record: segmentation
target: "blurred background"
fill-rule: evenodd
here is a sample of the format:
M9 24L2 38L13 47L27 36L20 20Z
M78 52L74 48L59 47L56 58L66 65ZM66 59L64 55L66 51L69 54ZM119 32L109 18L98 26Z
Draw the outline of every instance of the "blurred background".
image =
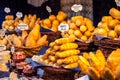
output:
M16 16L16 14L18 11L23 13L23 15L28 14L38 14L36 15L42 19L46 18L50 15L46 9L46 6L48 6L52 9L52 13L50 14L54 14L56 15L59 10L65 10L65 13L69 7L71 5L67 6L72 0L45 0L47 1L43 0L40 0L38 1L42 3L40 6L34 6L28 3L29 2L31 1L25 0L1 0L0 3L0 25L1 25L3 20L4 20L5 15L11 14L12 15ZM87 8L86 5L84 4L88 4L87 6L90 7L92 7L92 11L91 9L89 12L91 13L90 16L86 15L86 11L88 11L88 10L87 9L80 12L81 15L87 17L92 18L92 19L94 22L95 27L99 21L100 21L102 16L107 15L109 15L109 9L113 7L117 8L115 7L117 7L115 1L113 0L74 0L73 1L72 5L73 4L79 3L83 5L83 8ZM4 10L5 7L9 7L11 11L10 13L5 13ZM72 12L67 12L67 15L68 13L71 17L73 14ZM39 0L33 0L30 2L35 3L33 2L37 1ZM62 2L65 1L66 1L66 4ZM68 7L66 10L65 7L66 6ZM65 6L61 6L63 5L65 4ZM44 2L41 2L42 1ZM85 2L82 2L83 1ZM89 5L90 4L92 5Z

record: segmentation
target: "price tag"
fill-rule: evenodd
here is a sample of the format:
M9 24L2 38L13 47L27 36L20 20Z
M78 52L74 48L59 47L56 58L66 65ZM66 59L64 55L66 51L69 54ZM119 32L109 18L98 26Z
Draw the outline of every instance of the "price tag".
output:
M11 10L9 9L11 8L5 7L4 10L6 13L10 13Z
M18 30L28 30L29 29L27 24L19 24L17 27Z
M120 0L115 0L117 6L120 7Z
M0 51L2 51L6 50L6 46L4 45L0 45Z
M82 11L83 7L81 4L77 5L78 4L74 4L71 8L71 10L75 12Z
M11 49L12 55L15 51L15 47L13 46L12 45Z
M23 13L21 12L17 12L16 15L18 18L22 18L23 17Z
M51 8L48 6L46 6L46 10L50 13L52 12Z
M58 30L62 32L69 30L69 26L70 25L61 23L58 27Z
M74 80L90 80L89 76L87 75L84 76L77 79Z
M6 29L0 29L0 36L3 37L5 36Z

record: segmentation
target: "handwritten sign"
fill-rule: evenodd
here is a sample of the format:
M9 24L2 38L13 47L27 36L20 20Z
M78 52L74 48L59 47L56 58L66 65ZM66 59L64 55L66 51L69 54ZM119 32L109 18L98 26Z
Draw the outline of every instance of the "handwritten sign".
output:
M62 23L58 26L58 30L62 32L69 30L69 28L68 24L64 24Z
M13 46L12 45L11 49L12 55L15 51L15 47Z
M48 6L46 6L46 10L50 13L52 12L51 8Z
M10 13L10 11L11 11L9 7L5 7L4 10L6 13Z
M2 51L6 50L6 46L4 45L0 45L0 51Z
M120 7L120 0L115 0L117 6Z
M83 7L81 4L76 5L78 4L74 4L71 8L71 10L75 12L82 11Z
M28 30L29 28L27 24L19 24L17 27L18 30Z
M23 17L23 13L21 12L17 12L16 15L18 18L22 18Z
M0 29L0 36L3 37L5 36L6 29Z

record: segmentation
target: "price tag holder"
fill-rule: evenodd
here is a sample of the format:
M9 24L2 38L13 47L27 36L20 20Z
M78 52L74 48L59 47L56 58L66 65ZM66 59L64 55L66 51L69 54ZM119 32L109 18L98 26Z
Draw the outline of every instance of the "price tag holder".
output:
M77 79L74 80L90 80L89 76L87 75L84 76Z
M69 26L70 25L61 23L58 27L58 30L62 32L69 30Z
M72 11L77 12L82 11L83 7L81 4L74 4L71 8Z
M22 31L23 30L28 30L29 29L27 24L19 24L17 27L17 29Z
M0 45L0 51L2 51L6 50L6 46L4 45Z
M13 54L15 51L15 47L13 45L11 48L11 53Z

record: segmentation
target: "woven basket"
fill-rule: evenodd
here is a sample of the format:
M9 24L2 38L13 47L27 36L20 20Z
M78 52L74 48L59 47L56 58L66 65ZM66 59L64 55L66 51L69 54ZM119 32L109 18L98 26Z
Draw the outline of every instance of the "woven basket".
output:
M47 39L49 43L52 42L61 37L61 32L41 32L42 37L44 35L48 35L48 38Z
M37 54L42 47L42 46L29 47L25 47L24 46L20 47L15 47L15 51L24 51L26 55L26 57L31 57Z
M78 49L82 51L92 51L96 49L96 47L93 42L88 43L80 41L76 41L76 42L78 45Z
M48 66L43 66L45 67L41 67L44 71L43 77L42 78L46 80L74 80L75 71L62 68L56 68Z
M99 47L100 51L101 49L105 55L109 55L112 51L118 49L116 48L120 48L120 40L115 40L108 38L103 38L99 40L98 39L95 35L93 38L94 42L95 45Z

